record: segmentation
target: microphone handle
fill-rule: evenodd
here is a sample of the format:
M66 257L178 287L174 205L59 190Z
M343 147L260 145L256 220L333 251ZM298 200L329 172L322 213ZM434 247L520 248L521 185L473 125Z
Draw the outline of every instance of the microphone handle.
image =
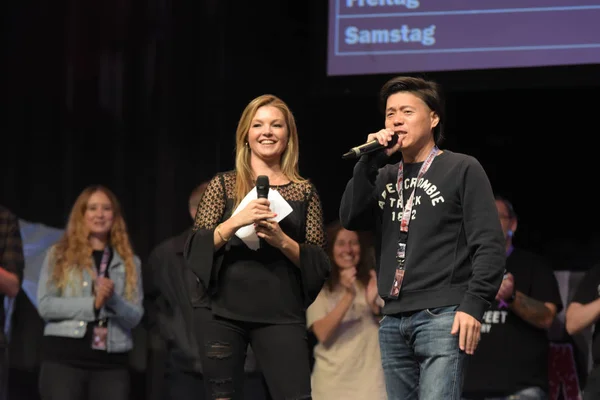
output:
M260 190L257 189L257 198L268 198L268 191L269 189L264 190L264 188L260 188L262 189ZM263 249L265 248L267 243L266 242L264 238L259 238L259 249Z
M344 159L357 158L364 154L366 154L379 149L383 148L383 146L379 144L377 140L373 140L369 142L362 145L351 148L351 149L341 157Z
M398 139L398 134L394 134L391 139L387 146L382 145L375 139L361 145L354 147L349 151L342 156L343 159L350 159L357 158L365 154L368 154L381 149L393 147L396 144Z

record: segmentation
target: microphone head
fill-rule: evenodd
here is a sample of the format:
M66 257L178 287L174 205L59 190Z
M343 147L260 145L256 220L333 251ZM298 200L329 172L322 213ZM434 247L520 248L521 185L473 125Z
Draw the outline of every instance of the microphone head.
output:
M269 184L269 180L268 176L262 175L258 176L256 180L257 198L268 198Z

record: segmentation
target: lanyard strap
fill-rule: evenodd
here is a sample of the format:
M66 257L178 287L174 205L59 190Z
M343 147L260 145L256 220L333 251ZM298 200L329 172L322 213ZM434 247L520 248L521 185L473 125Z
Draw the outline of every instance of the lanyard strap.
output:
M98 268L98 276L106 276L106 270L107 268L110 255L110 251L108 247L105 247L101 261L100 265Z
M399 201L402 206L402 217L400 225L400 230L403 232L408 232L408 227L414 199L414 195L419 182L431 165L435 157L439 151L438 147L434 145L432 149L420 169L417 178L417 183L413 189L406 204L403 203L403 188L402 188L404 168L403 167L403 161L400 161L398 170L397 187Z
M100 265L98 268L98 276L101 276L106 277L106 272L110 255L110 250L108 246L104 249ZM105 325L107 321L106 319L102 319L98 321L98 325L101 327Z

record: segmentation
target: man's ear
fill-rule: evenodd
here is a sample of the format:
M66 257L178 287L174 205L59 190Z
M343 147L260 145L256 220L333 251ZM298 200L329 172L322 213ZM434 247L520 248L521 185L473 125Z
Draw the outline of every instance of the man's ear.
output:
M439 124L440 120L438 114L433 111L432 110L430 115L431 123L431 128L429 129L433 129Z

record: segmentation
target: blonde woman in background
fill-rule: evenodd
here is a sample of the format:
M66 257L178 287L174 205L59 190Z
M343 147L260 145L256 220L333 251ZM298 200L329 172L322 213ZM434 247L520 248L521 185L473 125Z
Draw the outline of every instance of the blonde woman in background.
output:
M117 198L109 189L101 186L93 186L85 189L78 197L72 209L64 235L49 251L42 267L38 289L38 309L40 316L46 321L42 346L42 364L40 376L40 392L42 400L128 400L129 392L128 354L133 346L131 331L140 321L143 314L140 260L133 253L126 227Z
M372 268L373 262L367 242L362 234L344 229L336 222L328 227L328 251L332 266L331 276L313 304L307 310L307 326L316 336L318 343L314 349L315 362L312 374L312 399L317 400L343 399L348 400L383 400L387 398L381 361L378 334L380 306L375 272Z

